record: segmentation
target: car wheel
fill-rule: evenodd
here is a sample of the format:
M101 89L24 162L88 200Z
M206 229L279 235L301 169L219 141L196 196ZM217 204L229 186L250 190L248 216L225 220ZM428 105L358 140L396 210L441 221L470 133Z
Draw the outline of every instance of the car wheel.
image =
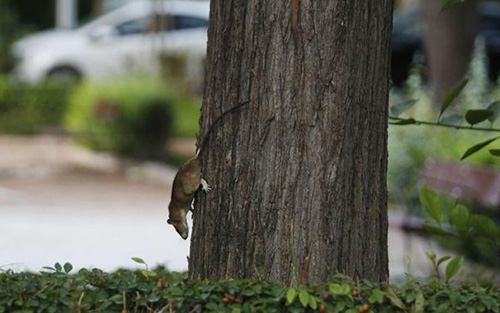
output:
M66 66L60 66L62 67L57 67L53 69L47 74L47 78L51 80L56 80L73 83L78 81L82 78L80 72L72 67Z
M498 79L500 72L500 53L489 53L488 56L488 75L490 82L494 82Z
M412 65L414 55L413 51L402 53L393 53L391 57L391 78L395 87L402 87L409 76Z

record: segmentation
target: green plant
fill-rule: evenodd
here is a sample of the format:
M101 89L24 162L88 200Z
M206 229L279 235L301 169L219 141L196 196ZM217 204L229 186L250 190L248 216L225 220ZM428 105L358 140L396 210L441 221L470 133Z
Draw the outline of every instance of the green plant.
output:
M437 126L437 127L486 132L500 133L500 129L493 128L493 125L500 115L500 101L492 102L486 109L468 109L465 113L459 114L452 114L442 117L455 99L457 98L468 83L468 79L464 79L463 81L446 95L442 101L440 111L436 122L421 120L412 117L408 118L402 118L398 116L402 114L418 101L416 100L411 100L393 105L390 109L391 115L389 117L392 125L397 125L401 126L408 125L418 125ZM498 136L476 144L466 150L460 159L464 159L479 151L493 142L497 140L500 136ZM476 127L475 125L489 121L491 127ZM494 156L500 156L500 153L496 153L496 150L490 150L490 154ZM463 125L464 121L468 122L469 126Z
M456 202L451 208L451 210L446 210L442 208L442 203L439 199L437 194L425 184L420 191L420 200L425 209L429 219L424 226L429 230L437 234L453 237L461 237L474 236L479 240L485 240L495 245L500 245L500 227L492 219L485 215L479 214L472 214L464 204Z
M141 271L120 270L110 273L104 272L98 269L82 269L75 272L69 262L62 265L57 263L52 267L46 267L42 273L16 273L10 270L0 271L0 312L158 312L225 312L229 313L244 312L326 312L333 313L346 312L350 313L399 312L468 312L500 313L500 293L497 287L481 287L473 285L457 285L449 284L440 279L433 279L424 284L411 280L400 286L373 283L366 281L355 282L341 275L337 275L333 282L321 285L309 285L296 289L274 282L242 280L202 281L194 281L187 279L185 274L168 272L163 268L148 270L148 276Z
M133 257L132 260L138 264L144 265L145 267L145 269L141 271L142 275L146 277L147 278L156 276L156 272L154 271L150 271L149 268L148 264L141 258L137 257Z
M422 215L418 199L417 187L423 173L424 165L428 159L453 160L467 159L467 164L488 165L492 168L500 168L497 156L497 150L494 146L499 130L497 120L500 111L500 103L492 100L500 98L500 90L496 86L491 93L486 93L487 85L481 61L484 57L484 50L478 45L474 63L469 74L470 80L464 80L448 93L441 104L439 111L435 112L424 87L418 83L418 75L413 75L406 94L400 99L394 101L399 95L393 94L393 104L390 109L390 121L396 125L389 128L389 163L388 184L391 203L405 206L411 214ZM497 266L500 258L500 247L494 246L476 236L476 231L470 228L468 232L456 237L433 237L446 247L465 255L467 259L477 261L490 266ZM447 219L457 204L457 200L449 196L435 197L444 219L442 230L454 229ZM469 205L471 214L477 215L481 212L493 216L493 212L486 210L476 203L459 203L464 206ZM489 153L478 153L483 149L491 146ZM431 223L428 227L439 226ZM426 211L431 220L429 213L437 213ZM400 125L414 125L406 127ZM470 107L473 102L474 108Z
M431 262L437 278L441 278L441 274L440 267L443 263L451 259L448 263L445 270L445 283L449 283L452 278L458 274L461 267L463 263L463 256L458 256L452 259L450 256L445 256L438 259L437 258L436 254L432 253L427 253L427 256Z
M461 3L465 2L467 0L444 0L443 3L441 11L445 11L448 10L454 6Z
M175 94L174 101L172 109L174 118L173 125L172 136L176 137L189 138L194 138L198 132L199 124L199 119L201 112L201 100L199 97L186 95Z
M420 215L418 199L418 183L422 176L424 167L428 159L449 160L459 160L469 148L479 142L488 141L492 137L486 133L467 131L458 131L452 128L434 128L423 126L405 127L395 126L389 128L389 141L388 145L389 153L388 182L389 195L391 204L398 206L404 205L415 214ZM500 169L498 158L488 153L477 153L467 158L467 163L480 166L488 165L493 168ZM423 99L409 109L411 115L417 111L421 115L428 116L427 111L431 111L431 104Z
M4 133L27 134L37 133L47 127L58 127L61 125L68 99L73 86L54 81L47 81L39 84L33 85L9 81L6 77L0 76L0 132Z
M390 122L396 124L389 127L389 153L388 186L391 203L408 208L414 214L420 214L418 210L418 182L421 178L424 165L428 159L449 160L458 160L465 157L468 163L480 165L488 165L495 168L500 168L493 140L497 136L490 134L498 131L498 126L495 122L500 104L493 100L500 99L500 89L487 93L488 83L486 77L484 47L478 42L469 75L470 79L462 81L454 90L450 91L441 105L440 110L436 113L428 91L423 83L418 68L414 68L406 86L405 92L393 91L391 95ZM476 153L488 143L492 146L490 153ZM475 108L470 108L472 102ZM485 121L479 121L489 116ZM439 120L435 121L440 113Z
M86 82L78 88L71 99L71 104L66 117L66 124L69 129L74 132L83 144L95 150L109 151L123 155L145 159L165 159L164 148L167 139L171 134L182 135L195 134L192 124L197 125L197 113L193 114L193 107L200 104L192 98L181 96L163 86L161 79L133 77L131 78L119 79L102 83L92 82Z
M425 184L420 191L420 201L425 209L428 218L424 225L425 229L431 233L438 235L445 238L448 244L452 243L469 257L477 259L478 255L470 255L471 250L477 253L484 247L484 253L480 259L490 265L497 266L499 261L500 247L500 226L495 223L491 218L485 215L476 213L471 213L465 204L455 201L451 203L444 201L433 191Z

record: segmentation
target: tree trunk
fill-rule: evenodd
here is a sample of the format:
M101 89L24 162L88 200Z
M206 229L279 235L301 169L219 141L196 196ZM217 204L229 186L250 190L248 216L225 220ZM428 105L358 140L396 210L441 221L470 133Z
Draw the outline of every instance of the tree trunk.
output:
M92 13L93 16L99 16L103 14L104 12L103 4L103 0L93 0Z
M290 283L320 282L330 280L336 272L383 282L388 277L386 172L387 166L387 122L388 86L393 0L273 0L211 0L211 7L206 76L199 143L217 117L234 106L245 101L250 102L224 117L213 129L205 150L201 151L202 173L213 189L208 195L197 193L189 270L193 279L245 278L257 277Z
M444 1L430 0L425 0L424 4L425 8L424 18L426 29L426 38L425 46L431 84L434 92L434 101L438 108L444 96L463 79L469 68L478 27L478 17L475 0L469 0L446 11L440 12Z

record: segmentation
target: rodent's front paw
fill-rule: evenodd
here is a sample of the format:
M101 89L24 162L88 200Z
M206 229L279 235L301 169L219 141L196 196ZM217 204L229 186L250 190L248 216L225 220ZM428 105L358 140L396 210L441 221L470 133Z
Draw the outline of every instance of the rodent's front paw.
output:
M202 179L201 180L202 190L206 192L207 193L211 191L212 190L210 186L209 185L206 180Z

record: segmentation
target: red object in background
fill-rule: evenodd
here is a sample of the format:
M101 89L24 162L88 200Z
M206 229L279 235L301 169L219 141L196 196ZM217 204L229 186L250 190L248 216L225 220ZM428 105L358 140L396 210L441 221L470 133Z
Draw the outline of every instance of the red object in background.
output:
M431 189L458 197L465 200L477 202L489 207L500 207L500 172L492 168L475 166L463 163L438 160L434 159L428 159L425 165L422 178L423 182L427 183Z
M113 103L104 100L100 100L95 104L93 112L95 116L102 120L108 121L112 121L113 120L119 115L120 111L120 110L119 106Z

